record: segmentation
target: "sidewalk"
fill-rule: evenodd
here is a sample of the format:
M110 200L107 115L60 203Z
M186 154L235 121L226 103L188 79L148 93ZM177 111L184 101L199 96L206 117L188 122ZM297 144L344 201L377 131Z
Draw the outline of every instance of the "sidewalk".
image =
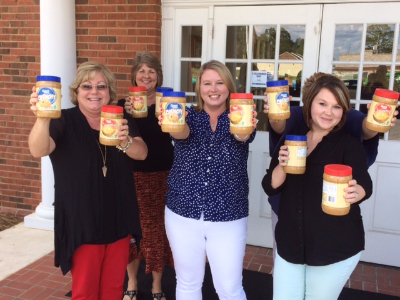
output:
M14 227L0 232L0 300L21 300L25 299L50 300L71 299L65 296L71 289L71 277L69 273L64 277L59 269L54 266L53 231L25 228L23 222ZM400 297L400 268L372 264L360 262L345 287ZM259 272L270 273L272 266L272 249L247 245L243 268Z

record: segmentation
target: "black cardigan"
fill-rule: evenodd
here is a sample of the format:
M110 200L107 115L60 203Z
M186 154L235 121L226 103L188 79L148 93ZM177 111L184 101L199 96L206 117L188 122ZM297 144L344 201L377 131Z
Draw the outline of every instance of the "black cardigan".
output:
M98 139L94 134L86 119L78 107L62 110L62 115L60 119L52 119L50 125L50 134L56 145L55 150L49 155L53 166L55 183L55 266L60 266L64 275L71 269L71 259L75 250L83 244L91 244L111 243L132 234L139 242L141 238L141 233L138 208L132 166L132 159L122 152L117 150L115 146L107 146L106 165L108 169L106 179L102 172L103 163L99 148ZM139 136L135 122L131 119L128 124L131 137Z
M280 256L289 262L297 264L305 264L315 266L323 266L344 260L356 254L364 249L364 230L359 205L361 201L352 205L349 214L344 216L334 216L324 213L321 208L322 198L322 189L324 166L328 164L344 164L353 167L353 178L366 190L366 195L363 200L368 199L372 193L372 182L368 172L366 156L361 142L343 132L337 132L326 135L306 159L306 172L302 175L296 175L288 174L284 183L276 189L271 188L271 177L273 169L277 166L279 147L272 157L270 166L261 184L268 196L281 192L281 198L278 221L275 233L277 244L277 250Z

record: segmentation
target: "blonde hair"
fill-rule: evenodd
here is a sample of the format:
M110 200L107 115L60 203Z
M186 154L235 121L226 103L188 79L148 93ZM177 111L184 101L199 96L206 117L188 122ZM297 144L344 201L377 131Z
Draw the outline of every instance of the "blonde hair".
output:
M109 89L110 99L109 103L111 103L115 100L117 100L118 94L118 90L116 86L116 80L114 75L107 67L100 63L94 62L83 62L78 68L74 79L71 85L69 86L71 101L74 105L79 105L77 98L78 91L79 85L83 82L87 81L94 78L97 73L102 74Z
M201 97L200 89L202 74L207 70L214 70L220 75L223 82L229 90L229 94L226 100L226 109L229 109L230 105L230 97L231 93L235 93L236 89L231 73L227 67L222 63L216 60L212 60L202 65L199 71L195 87L196 98L198 99L198 103L195 108L197 112L203 111L204 101Z
M315 73L305 81L302 91L303 95L302 102L303 100L303 115L308 127L311 129L312 122L311 109L312 104L315 98L320 91L325 88L331 92L334 96L336 100L343 110L343 114L341 120L335 127L332 131L336 131L342 128L346 120L347 115L350 109L350 98L349 91L343 81L333 75L325 73L319 72L320 73Z

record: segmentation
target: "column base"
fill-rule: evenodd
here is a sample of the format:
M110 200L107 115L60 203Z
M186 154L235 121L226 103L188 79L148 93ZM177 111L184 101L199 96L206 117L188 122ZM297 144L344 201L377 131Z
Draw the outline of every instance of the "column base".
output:
M54 220L46 219L40 217L35 213L33 213L24 217L24 226L28 228L40 229L54 231Z

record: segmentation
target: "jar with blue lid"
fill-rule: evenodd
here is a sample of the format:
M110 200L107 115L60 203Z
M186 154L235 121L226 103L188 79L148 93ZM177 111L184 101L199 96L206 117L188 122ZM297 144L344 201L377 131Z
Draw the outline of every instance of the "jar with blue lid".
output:
M285 139L285 144L288 148L289 155L289 159L287 161L287 166L283 167L285 172L289 174L304 174L306 170L307 143L307 136L293 135L287 135Z
M169 87L158 87L156 90L156 96L155 111L155 115L158 119L158 117L161 113L160 112L160 104L162 101L163 94L164 92L173 91L173 88Z
M163 118L162 119L162 123L161 128L163 132L176 133L180 133L184 131L185 125L186 110L185 107L186 103L185 92L171 91L167 91L163 93L162 106L163 111L162 114Z
M61 78L56 76L42 75L37 76L36 91L38 95L37 109L36 116L42 118L50 118L55 119L61 117Z
M269 111L268 116L270 120L284 120L290 118L289 88L287 80L281 80L279 81L271 81L267 82L267 86L266 90L268 99Z

